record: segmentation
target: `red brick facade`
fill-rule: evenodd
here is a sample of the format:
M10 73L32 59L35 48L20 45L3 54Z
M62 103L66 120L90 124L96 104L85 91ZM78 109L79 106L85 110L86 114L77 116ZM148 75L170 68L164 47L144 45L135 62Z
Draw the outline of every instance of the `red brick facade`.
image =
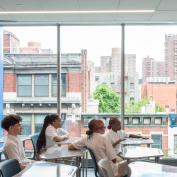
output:
M16 92L16 74L12 73L4 73L4 92Z
M69 72L67 76L68 78L67 77L68 88L67 92L81 92L81 73L79 72Z
M177 98L176 100L177 88L177 84L153 84L147 83L142 85L142 92L141 94L142 98L147 98L151 99L155 101L155 103L160 105L164 108L168 108L170 112L175 112L176 114L176 106Z

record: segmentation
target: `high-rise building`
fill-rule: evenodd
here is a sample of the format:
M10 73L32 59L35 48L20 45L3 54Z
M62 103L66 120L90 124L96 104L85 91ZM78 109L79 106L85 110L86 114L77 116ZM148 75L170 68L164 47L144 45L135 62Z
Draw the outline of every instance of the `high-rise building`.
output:
M120 93L121 87L121 49L119 48L112 48L112 51L111 56L102 56L101 59L101 66L99 72L96 72L96 84L107 83L105 84L111 85L111 86L115 92ZM125 83L125 102L127 103L131 100L138 100L139 96L138 85L138 74L136 71L136 55L134 54L126 54L125 57L125 77L124 75Z
M164 61L158 61L153 58L152 58L148 56L144 58L143 57L142 68L142 76L143 82L146 82L148 78L157 77L165 77L165 65Z
M165 35L165 72L166 76L170 78L172 80L173 80L177 81L177 35L172 34L169 34Z

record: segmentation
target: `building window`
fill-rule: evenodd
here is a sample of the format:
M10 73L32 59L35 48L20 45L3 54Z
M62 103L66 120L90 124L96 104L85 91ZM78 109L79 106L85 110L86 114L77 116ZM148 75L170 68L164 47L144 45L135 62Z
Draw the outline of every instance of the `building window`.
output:
M23 126L22 131L22 135L29 135L33 132L31 132L32 119L31 114L19 114L22 118L22 128Z
M134 83L130 83L130 89L133 89L131 90L135 89L135 87Z
M177 135L174 135L174 153L177 154Z
M35 96L38 97L48 97L49 95L49 76L47 75L35 75Z
M153 139L153 144L150 146L153 148L157 148L162 149L162 135L160 134L152 134L151 137L152 141Z
M162 123L162 118L155 118L154 122L156 126L157 125L161 125Z
M32 76L30 75L17 75L17 95L20 97L31 97L32 95Z
M148 118L144 118L143 122L146 126L147 125L151 124L151 118L149 116Z
M128 118L125 117L124 120L124 124L127 125L128 125Z
M140 124L140 118L139 117L135 117L133 118L132 119L132 123L137 125Z
M66 96L66 73L62 73L61 76L61 96L64 97ZM55 97L57 96L57 76L58 75L54 74L52 76L52 82L51 86L52 84L52 90L51 88L52 92L52 96Z
M34 115L35 123L35 133L40 133L41 129L43 125L44 119L46 115L44 114L36 114Z

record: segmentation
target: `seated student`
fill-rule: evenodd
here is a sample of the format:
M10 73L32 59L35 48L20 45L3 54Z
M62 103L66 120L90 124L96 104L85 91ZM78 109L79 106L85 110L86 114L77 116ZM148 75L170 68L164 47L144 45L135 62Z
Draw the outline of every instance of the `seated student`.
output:
M28 163L34 162L33 161L26 158L22 142L21 141L19 135L21 134L22 128L21 124L22 118L18 115L11 114L6 116L5 116L1 123L1 127L7 131L7 133L8 133L4 143L4 150L6 153L9 159L13 159L14 158L18 160L20 164L21 169L24 169Z
M106 135L111 142L116 151L117 155L118 154L122 151L121 150L120 142L124 140L129 137L132 138L139 138L148 139L145 137L143 137L139 135L130 134L126 134L124 130L121 130L121 124L120 120L114 117L112 118L110 118L108 127L109 131L106 134Z
M50 114L46 116L44 120L43 126L39 135L37 142L37 153L41 153L43 151L41 150L46 150L46 149L55 145L56 143L57 142L62 141L67 138L68 138L69 135L67 131L66 131L59 127L61 127L61 120L57 114Z
M128 171L128 169L127 162L122 159L118 156L117 156L115 151L111 143L104 134L105 132L105 128L104 124L102 120L101 120L94 119L90 121L88 125L89 130L85 133L88 135L84 137L77 141L73 143L68 145L68 148L71 150L80 149L84 147L85 146L91 148L94 153L96 157L97 161L98 161L104 158L107 158L110 162L115 176L122 176L127 175Z

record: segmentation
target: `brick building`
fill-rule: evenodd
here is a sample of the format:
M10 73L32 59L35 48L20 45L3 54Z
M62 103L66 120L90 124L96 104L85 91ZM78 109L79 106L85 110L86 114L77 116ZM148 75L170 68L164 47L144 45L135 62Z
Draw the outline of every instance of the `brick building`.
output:
M44 116L49 113L53 113L57 112L57 71L57 58L55 54L5 54L4 57L4 114L13 113L17 113L23 116L24 120L24 125L26 128L24 134L28 134L33 133L38 131L42 124ZM78 120L82 111L86 111L87 105L87 101L89 98L90 92L89 87L90 82L86 81L90 72L87 71L86 51L82 49L81 53L65 54L61 54L61 108L62 116L69 118L75 116ZM81 69L84 67L86 69Z

